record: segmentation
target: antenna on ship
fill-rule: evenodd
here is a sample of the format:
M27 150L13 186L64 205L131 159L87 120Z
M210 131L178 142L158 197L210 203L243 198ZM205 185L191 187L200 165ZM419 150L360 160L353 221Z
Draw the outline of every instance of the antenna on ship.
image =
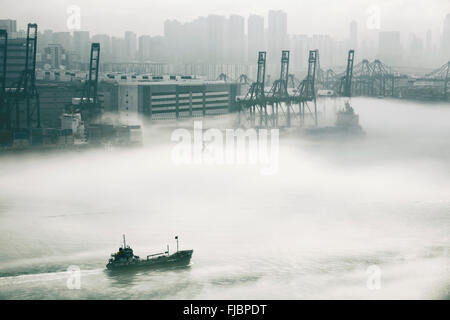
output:
M123 235L123 248L125 249L126 248L126 244L125 235Z
M175 236L175 238L177 242L177 253L179 250L179 245L178 240L178 236Z

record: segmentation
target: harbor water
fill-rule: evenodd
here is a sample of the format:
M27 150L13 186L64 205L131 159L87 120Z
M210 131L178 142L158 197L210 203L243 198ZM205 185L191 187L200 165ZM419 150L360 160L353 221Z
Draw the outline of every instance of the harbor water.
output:
M263 175L258 165L175 165L172 160L171 129L161 122L144 128L144 144L142 148L11 154L0 156L0 299L423 299L450 299L450 277L449 261L450 231L450 108L448 104L426 103L385 99L352 98L352 104L366 135L357 139L308 138L296 130L280 136L278 171L270 175ZM127 242L139 256L176 249L175 235L179 235L180 249L194 249L190 267L166 270L144 270L122 274L111 274L104 270L109 257L121 246L122 234L127 234ZM218 119L204 124L210 126L226 126L233 121ZM70 278L79 274L79 287L70 286ZM332 102L321 115L333 115Z

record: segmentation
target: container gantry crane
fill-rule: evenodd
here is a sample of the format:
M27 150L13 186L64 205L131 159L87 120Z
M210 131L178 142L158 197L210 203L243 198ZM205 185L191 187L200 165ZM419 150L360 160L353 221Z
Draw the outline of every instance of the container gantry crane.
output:
M239 112L246 111L242 109L248 109L250 118L251 125L255 125L255 120L256 112L260 113L260 125L262 125L263 117L265 118L265 122L267 125L267 108L265 96L265 88L266 66L266 52L261 50L258 54L258 58L257 77L256 81L252 83L246 96L239 104Z
M18 83L16 87L7 89L7 102L8 114L10 114L12 104L16 112L15 130L19 130L21 126L21 122L20 118L21 110L20 111L21 102L25 100L26 106L26 127L28 131L28 134L31 134L31 129L33 124L34 116L36 116L36 127L41 128L40 117L40 103L39 94L36 85L36 78L35 74L36 70L36 63L38 28L37 24L33 24L29 23L27 27L27 34L25 52L25 66ZM7 126L11 126L9 122Z
M98 98L98 81L100 62L100 43L92 43L91 47L88 78L85 84L82 97L80 101L80 105L82 114L84 120L92 121L101 114L101 110L100 105Z
M346 73L341 82L341 88L340 93L341 91L342 96L351 98L352 91L351 93L352 85L353 71L354 59L354 50L349 50L348 55L346 71Z
M448 86L450 79L450 60L449 62L443 65L439 68L426 75L427 78L445 82L444 83L443 90L443 96L442 96L444 100L448 100L449 99Z
M258 66L257 81L252 84L245 98L236 100L240 112L248 112L251 125L255 125L256 112L259 114L259 126L263 126L268 127L269 123L269 115L267 111L267 105L272 106L270 117L272 119L270 125L279 127L278 118L279 111L286 115L286 125L290 126L291 111L294 116L299 118L301 125L305 125L305 110L308 109L309 113L312 117L316 126L318 125L316 98L316 90L315 86L317 67L317 50L310 51L308 61L308 76L299 84L292 95L288 90L288 86L290 78L289 71L289 51L286 50L282 52L280 79L275 81L270 91L266 94L264 90L265 84L264 80L265 70L266 52L260 52L258 58ZM308 105L312 102L314 106L313 109Z
M318 50L312 50L309 52L308 65L308 71L307 76L300 84L298 88L298 92L297 101L300 107L300 113L302 125L304 125L305 121L305 112L306 108L313 117L315 125L316 127L318 124L316 94L315 82L316 80ZM310 109L309 102L312 102L314 110Z

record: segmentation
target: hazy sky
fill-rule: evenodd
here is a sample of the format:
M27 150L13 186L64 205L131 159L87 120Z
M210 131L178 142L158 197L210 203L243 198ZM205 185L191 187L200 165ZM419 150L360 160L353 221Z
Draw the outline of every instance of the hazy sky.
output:
M91 30L92 34L105 33L113 35L122 35L125 30L130 30L140 34L158 35L163 33L163 22L167 19L176 19L182 21L188 21L200 16L205 16L209 14L218 14L222 15L237 14L247 17L251 13L262 15L267 18L267 13L270 9L287 11L288 17L288 33L293 34L303 34L324 33L339 37L348 37L349 22L355 19L360 25L360 34L364 34L366 22L368 18L367 9L374 5L379 7L381 11L380 20L382 30L399 30L405 33L413 32L423 36L427 29L432 29L435 38L442 29L443 20L446 14L450 12L450 0L317 0L313 1L295 0L197 0L193 1L183 0L42 0L35 1L27 0L0 0L0 18L8 18L17 19L20 27L24 26L26 22L38 22L40 30L51 29L58 31L67 31L66 22L68 17L67 8L71 5L78 5L81 9L81 30Z

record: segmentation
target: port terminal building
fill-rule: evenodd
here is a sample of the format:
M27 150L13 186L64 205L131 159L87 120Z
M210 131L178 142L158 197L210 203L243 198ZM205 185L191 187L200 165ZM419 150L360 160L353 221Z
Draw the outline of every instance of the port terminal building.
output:
M188 81L167 80L169 81L129 82L119 82L118 87L118 111L121 112L142 114L153 119L168 119L190 117L197 117L222 114L228 113L234 111L236 96L240 94L240 86L236 83L226 83L222 81L187 80Z
M155 120L162 119L173 119L187 117L194 117L223 114L234 111L236 98L241 94L241 85L237 83L220 81L210 81L200 78L192 78L188 76L150 76L118 74L104 74L99 82L98 89L99 100L105 112L118 112L147 117ZM38 71L36 84L40 93L42 127L60 128L60 117L66 107L71 104L72 98L81 96L85 75L78 73L59 70L55 71Z

